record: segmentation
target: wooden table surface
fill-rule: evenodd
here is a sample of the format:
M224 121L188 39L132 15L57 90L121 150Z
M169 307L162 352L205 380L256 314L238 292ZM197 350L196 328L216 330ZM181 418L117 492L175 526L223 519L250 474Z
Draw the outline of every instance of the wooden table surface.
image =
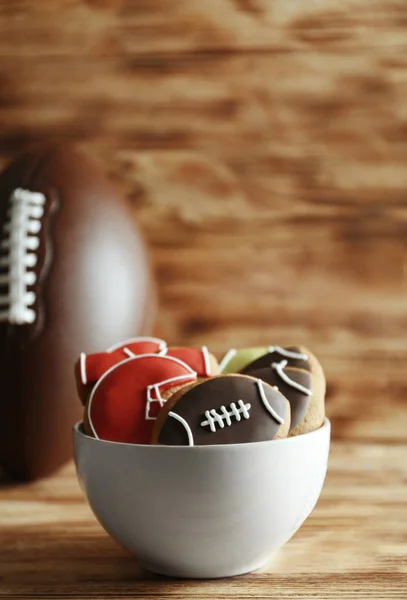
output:
M0 5L0 166L31 144L47 142L75 142L97 157L130 199L149 246L160 295L159 332L173 344L205 344L220 354L232 346L290 342L309 345L322 360L328 379L327 411L333 422L333 442L328 476L319 504L304 526L264 571L226 581L192 582L168 580L140 572L136 561L109 539L94 520L79 490L72 465L48 480L20 487L0 487L0 598L282 598L355 599L407 598L407 404L406 268L407 246L407 4L406 0L39 0L1 0Z
M315 510L296 535L262 571L237 578L208 581L186 581L169 579L142 572L135 559L120 548L105 534L90 512L77 483L73 466L69 465L53 478L30 485L0 490L0 598L91 598L220 599L279 598L352 600L356 598L383 599L406 599L407 592L407 444L376 444L338 441L332 444L329 470L322 496Z

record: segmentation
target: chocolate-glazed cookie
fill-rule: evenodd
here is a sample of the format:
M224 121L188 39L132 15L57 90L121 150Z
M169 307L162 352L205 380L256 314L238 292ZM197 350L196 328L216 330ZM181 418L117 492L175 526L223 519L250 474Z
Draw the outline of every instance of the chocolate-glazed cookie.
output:
M311 373L304 370L293 368L287 366L287 361L283 361L279 363L273 363L268 367L255 370L251 372L251 376L261 379L273 387L277 387L280 392L286 397L290 404L291 410L291 418L290 431L292 431L304 418L308 410L312 393L312 377Z
M308 359L308 355L296 346L290 346L286 348L283 348L279 346L268 346L268 352L264 354L244 367L240 372L246 374L250 374L255 370L269 367L273 363L278 363L286 359L288 367L293 367L309 371L311 371L311 365Z
M227 375L212 378L191 386L187 386L171 396L159 413L153 432L152 443L171 445L212 445L254 442L270 440L287 436L290 423L290 410L289 403L283 395L263 381L244 375Z
M325 379L322 372L317 370L310 373L304 370L288 367L287 359L276 363L272 363L269 367L253 371L251 375L262 379L271 385L278 387L279 391L287 398L290 403L291 411L291 423L289 437L293 436L303 434L319 428L323 423L325 415Z

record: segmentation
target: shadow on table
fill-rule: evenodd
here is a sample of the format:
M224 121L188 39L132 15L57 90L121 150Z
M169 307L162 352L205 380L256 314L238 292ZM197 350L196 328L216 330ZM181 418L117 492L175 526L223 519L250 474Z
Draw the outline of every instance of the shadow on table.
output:
M78 535L71 534L67 531L34 528L21 526L0 529L0 598L41 597L56 596L85 598L92 597L134 597L157 598L170 595L188 597L189 592L198 586L201 593L206 586L213 587L213 581L188 581L163 577L142 569L135 558L102 533L89 532Z
M7 475L4 469L0 466L0 490L3 488L8 487L12 483L8 476Z

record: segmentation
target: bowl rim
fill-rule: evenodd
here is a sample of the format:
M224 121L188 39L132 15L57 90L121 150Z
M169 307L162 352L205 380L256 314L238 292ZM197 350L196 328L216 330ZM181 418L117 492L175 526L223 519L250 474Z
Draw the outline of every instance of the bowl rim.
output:
M256 441L252 442L229 444L198 445L194 446L140 444L136 444L104 440L87 435L82 428L83 420L77 422L73 427L74 436L85 438L91 443L103 445L109 445L132 448L149 448L156 452L163 451L187 451L191 452L196 451L203 452L208 452L216 450L221 451L226 451L229 449L238 449L258 447L260 445L267 446L271 444L276 445L300 443L306 439L327 433L330 437L331 426L331 422L326 416L322 425L316 430L299 435L275 440Z

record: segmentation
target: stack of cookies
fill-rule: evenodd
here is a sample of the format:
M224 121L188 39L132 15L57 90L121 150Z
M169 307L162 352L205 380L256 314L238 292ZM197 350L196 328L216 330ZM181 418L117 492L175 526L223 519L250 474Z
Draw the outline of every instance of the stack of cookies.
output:
M322 368L316 357L307 349L301 346L271 346L230 350L220 362L206 348L172 347L159 338L138 337L119 344L103 352L89 355L81 354L75 366L75 375L78 393L84 407L84 430L89 435L103 440L136 444L154 444L183 446L229 444L265 441L299 435L318 429L324 422L325 379Z

